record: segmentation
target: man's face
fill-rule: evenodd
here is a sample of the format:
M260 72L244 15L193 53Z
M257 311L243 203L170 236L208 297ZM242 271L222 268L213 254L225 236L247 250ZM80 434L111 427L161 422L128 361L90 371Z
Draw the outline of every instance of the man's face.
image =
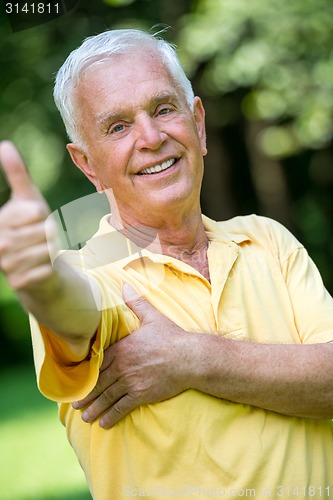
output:
M203 169L203 156L206 152L205 145L204 113L200 99L195 98L194 113L190 110L181 91L175 84L157 56L149 52L138 51L131 55L119 55L88 68L77 89L77 104L80 108L80 118L81 132L86 145L84 153L74 145L69 145L68 148L74 161L94 184L99 191L112 188L119 212L123 220L130 224L140 223L149 225L157 222L170 214L182 213L186 214L198 208Z

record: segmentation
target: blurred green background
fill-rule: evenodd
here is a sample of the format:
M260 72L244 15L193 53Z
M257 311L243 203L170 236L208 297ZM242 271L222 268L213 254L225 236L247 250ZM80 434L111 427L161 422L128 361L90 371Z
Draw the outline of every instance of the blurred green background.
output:
M207 113L208 152L202 198L203 213L220 220L241 214L256 213L275 218L290 228L305 245L319 268L329 292L333 293L333 147L333 4L330 0L145 0L83 0L60 3L75 6L64 15L46 23L14 31L1 5L0 22L1 37L0 48L1 75L0 84L0 139L11 139L19 147L33 177L54 210L93 191L93 187L72 164L65 150L66 133L52 99L53 76L68 54L86 37L110 28L136 27L156 31L166 25L172 27L163 35L178 46L180 57L194 85L195 92L202 97ZM1 460L7 467L0 466L0 497L11 499L85 499L84 479L66 442L63 430L57 423L56 407L39 396L35 387L27 318L0 274L0 316L1 320L0 381L2 389L0 431L2 446ZM0 204L4 203L10 194L0 173Z

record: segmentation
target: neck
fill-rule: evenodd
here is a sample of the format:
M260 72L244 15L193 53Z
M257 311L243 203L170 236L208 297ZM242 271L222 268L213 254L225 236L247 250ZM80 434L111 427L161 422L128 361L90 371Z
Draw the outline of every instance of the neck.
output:
M122 216L118 213L113 213L110 219L110 224L118 230L126 234L129 239L142 248L146 248L155 253L159 253L170 256L189 264L196 269L209 280L207 260L207 251L208 241L203 225L200 206L198 210L187 215L181 214L171 218L166 216L153 225L142 224L140 221L134 221Z

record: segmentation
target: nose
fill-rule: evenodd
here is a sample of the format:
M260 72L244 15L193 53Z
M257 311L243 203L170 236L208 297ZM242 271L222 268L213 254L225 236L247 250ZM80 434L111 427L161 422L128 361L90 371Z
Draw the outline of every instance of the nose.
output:
M155 118L147 115L140 117L136 124L137 134L136 146L138 150L156 150L160 148L160 147L166 139L167 135L161 129Z

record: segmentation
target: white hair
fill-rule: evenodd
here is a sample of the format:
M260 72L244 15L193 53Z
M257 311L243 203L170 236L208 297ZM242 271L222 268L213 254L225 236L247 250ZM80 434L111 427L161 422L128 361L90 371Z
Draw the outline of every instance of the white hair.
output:
M80 132L79 113L77 109L74 91L84 70L96 62L101 62L115 54L123 54L145 46L155 51L169 71L171 76L182 91L189 107L193 110L194 95L191 83L186 76L177 56L174 46L168 42L144 31L135 29L120 29L118 30L110 30L97 35L86 38L81 45L70 54L57 73L54 88L54 100L64 122L69 139L83 148L84 142Z

